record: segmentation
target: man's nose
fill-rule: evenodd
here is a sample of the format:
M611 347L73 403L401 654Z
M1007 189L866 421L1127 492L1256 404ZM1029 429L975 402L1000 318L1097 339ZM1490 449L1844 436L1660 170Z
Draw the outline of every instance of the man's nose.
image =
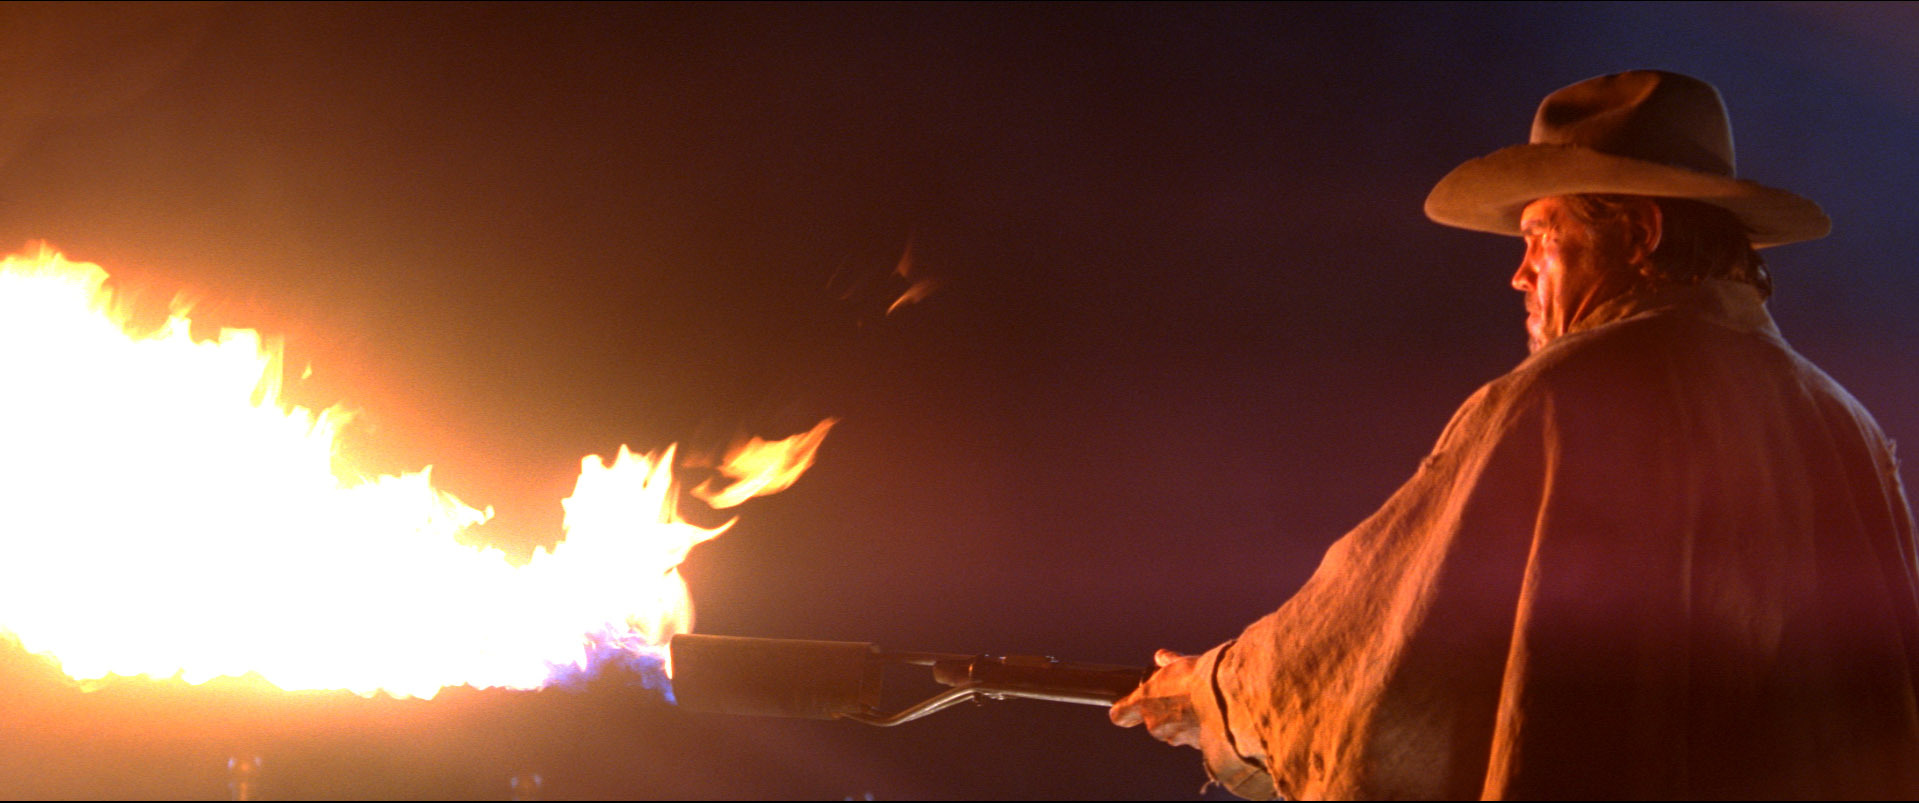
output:
M1531 292L1534 288L1534 280L1537 272L1532 268L1531 258L1522 259L1517 272L1511 277L1511 286L1515 289L1522 292Z

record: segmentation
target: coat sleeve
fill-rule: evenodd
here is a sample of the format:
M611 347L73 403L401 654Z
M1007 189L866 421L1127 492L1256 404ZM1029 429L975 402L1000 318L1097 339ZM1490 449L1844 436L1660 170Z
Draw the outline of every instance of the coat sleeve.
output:
M1244 739L1249 744L1256 743L1256 735L1230 720L1231 712L1219 683L1218 664L1234 644L1230 641L1202 654L1194 676L1207 679L1206 687L1193 691L1193 702L1200 724L1200 748L1209 781L1240 797L1255 800L1264 800L1277 798L1277 788L1262 762L1245 755L1239 743Z
M1548 472L1541 404L1511 381L1482 387L1455 415L1432 454L1379 511L1332 546L1309 581L1279 609L1246 629L1218 663L1216 679L1241 754L1265 765L1278 793L1290 798L1478 797L1481 787L1528 546Z

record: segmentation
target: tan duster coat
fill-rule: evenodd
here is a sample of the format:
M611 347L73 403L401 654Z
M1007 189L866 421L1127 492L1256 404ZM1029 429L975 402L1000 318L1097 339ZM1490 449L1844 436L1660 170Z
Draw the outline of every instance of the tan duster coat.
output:
M1296 597L1200 661L1216 688L1198 700L1209 767L1230 789L1250 797L1343 798L1917 797L1919 789L1919 593L1913 523L1889 442L1869 414L1841 387L1787 346L1750 286L1711 281L1654 296L1617 300L1468 399L1413 477L1374 515L1336 543Z

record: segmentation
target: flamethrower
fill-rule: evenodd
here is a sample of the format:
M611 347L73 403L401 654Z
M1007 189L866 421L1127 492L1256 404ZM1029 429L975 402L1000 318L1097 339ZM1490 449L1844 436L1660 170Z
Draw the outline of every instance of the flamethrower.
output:
M672 638L670 648L673 694L680 707L695 711L796 718L846 719L882 727L896 726L972 700L1022 698L1108 707L1137 688L1154 670L1134 667L1061 662L1049 657L882 651L872 643L754 638L682 634ZM889 666L930 666L933 680L950 688L896 712L884 713L879 706L884 669Z

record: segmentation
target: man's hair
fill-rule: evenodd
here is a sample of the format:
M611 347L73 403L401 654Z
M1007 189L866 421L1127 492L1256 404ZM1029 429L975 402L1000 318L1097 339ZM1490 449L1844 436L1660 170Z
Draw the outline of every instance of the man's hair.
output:
M1747 230L1730 212L1712 205L1687 199L1660 197L1644 197L1658 206L1662 217L1661 240L1650 256L1650 264L1639 267L1641 278L1651 287L1679 284L1696 284L1709 277L1745 282L1757 288L1765 299L1771 295L1773 282L1762 258L1752 246ZM1626 218L1630 204L1639 196L1600 194L1566 195L1566 207L1575 220L1590 227Z

